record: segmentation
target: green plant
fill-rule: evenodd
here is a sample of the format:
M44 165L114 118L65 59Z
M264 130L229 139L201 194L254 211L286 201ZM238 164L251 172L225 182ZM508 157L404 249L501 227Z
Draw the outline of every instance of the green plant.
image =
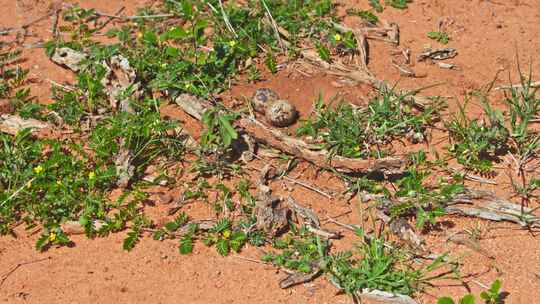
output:
M123 149L127 149L132 153L133 157L132 164L137 168L136 172L142 172L147 165L158 156L170 158L175 158L180 157L184 151L183 139L167 133L178 126L172 121L165 121L161 119L159 113L155 109L158 105L158 100L148 100L144 103L139 105L134 104L137 112L133 114L126 112L119 112L112 116L101 121L92 132L90 136L90 146L95 152L95 159L97 163L110 164L116 155Z
M391 205L389 212L392 217L405 216L414 214L416 222L416 226L421 229L428 225L434 225L436 222L436 218L445 214L444 208L446 203L452 199L456 195L464 191L464 187L459 181L452 181L450 182L440 179L436 187L428 187L424 185L424 181L430 172L418 170L414 167L411 167L405 176L397 181L397 188L394 197L399 203Z
M36 104L31 103L32 99L30 96L30 88L23 88L26 83L28 73L28 69L23 68L17 64L21 59L21 50L4 49L4 43L0 41L0 99L7 99L14 108L18 110L23 107ZM31 112L27 107L25 113Z
M383 12L383 7L380 2L380 0L369 0L369 3L372 8L377 12L379 13Z
M381 148L398 137L409 136L415 141L423 141L426 128L437 120L439 105L428 106L421 112L416 111L404 101L409 95L402 95L389 91L373 98L365 108L357 108L346 102L340 102L335 108L331 103L326 106L321 98L315 103L315 116L305 120L297 130L297 135L307 135L315 139L322 139L322 146L333 154L354 158L365 158L371 156L382 157L390 153Z
M508 109L510 122L510 136L515 146L514 149L520 157L526 157L535 153L540 146L540 135L531 125L537 117L540 110L540 98L536 96L538 88L533 88L531 84L532 71L527 78L521 75L521 88L511 87L510 94L506 96L505 101Z
M486 303L487 304L500 304L501 302L501 296L500 292L502 285L501 281L499 280L495 280L491 285L489 289L481 293L480 296Z
M385 2L388 6L389 5L394 8L401 9L407 9L408 7L408 3L410 3L413 1L411 0L385 0Z
M466 295L459 300L458 304L475 304L476 301L475 300L474 296L469 294L470 295ZM454 300L448 297L443 297L438 299L437 304L456 304L456 302L454 302Z
M318 236L312 234L303 226L298 229L291 225L292 231L285 235L279 239L275 239L273 243L274 248L281 250L280 253L267 252L262 258L262 260L284 268L305 273L310 273L315 269L319 269L323 260L327 254L329 248L329 244Z
M498 304L502 303L501 293L500 292L502 284L500 280L496 280L491 284L490 288L480 294L480 298L484 301L485 304ZM475 296L471 294L467 294L459 300L458 304L475 304L476 302ZM448 297L442 297L438 299L437 304L457 304L452 298Z
M445 32L441 31L432 31L427 34L428 38L435 40L443 44L449 44L447 43L451 40L450 39L449 35Z
M85 155L81 147L75 144L65 145L57 141L49 140L36 140L30 137L30 130L25 130L14 137L0 134L0 234L6 234L11 233L14 226L20 223L25 223L28 228L42 227L42 236L37 243L38 249L43 249L52 244L67 244L68 240L61 230L61 224L69 220L77 220L85 224L86 231L90 235L96 234L91 223L95 220L103 220L109 223L108 211L118 208L106 198L106 192L110 190L116 175L113 167L104 165L97 165L81 155ZM132 213L121 218L120 228L125 227L125 222L135 218ZM106 225L104 231L114 226Z
M384 238L373 238L368 241L360 243L356 247L358 256L356 259L351 252L346 252L338 253L329 257L327 263L327 272L331 281L342 289L351 296L356 297L356 292L366 289L374 289L406 295L411 295L420 290L425 283L433 279L432 277L427 277L429 273L445 265L444 256L440 257L424 267L417 269L413 268L411 262L401 250L391 246L387 246ZM358 230L357 235L364 239L363 231Z
M347 10L348 14L352 15L356 15L360 17L367 22L371 23L372 24L376 24L379 22L379 18L372 12L368 10L359 11L352 9L354 10Z
M238 252L247 241L247 237L245 233L241 230L233 229L231 221L228 219L221 219L211 228L203 240L204 244L208 246L215 245L217 251L221 256L226 256L232 251Z
M480 121L476 119L471 119L466 116L466 110L467 102L459 107L459 112L455 115L453 120L446 124L450 137L454 142L449 146L448 150L456 157L458 162L467 168L481 172L489 172L492 168L492 159L498 155L502 154L507 147L507 143L510 133L504 125L504 118L501 112L493 109L488 102L482 99L483 110L487 120Z

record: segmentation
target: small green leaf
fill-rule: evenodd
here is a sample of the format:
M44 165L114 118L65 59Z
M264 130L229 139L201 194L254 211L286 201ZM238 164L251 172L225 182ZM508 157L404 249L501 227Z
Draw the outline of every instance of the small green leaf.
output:
M225 130L228 137L229 139L227 144L226 142L226 146L229 146L230 144L231 139L236 139L238 138L238 134L237 133L230 123L228 117L220 116L218 118L223 129L224 130Z
M127 236L123 243L123 249L127 251L131 251L135 246L139 239L140 235L139 236L140 231L137 229L135 229L127 233Z
M486 291L482 291L484 292L481 292L480 296L483 300L487 301L490 300L491 297L490 296Z
M164 225L166 229L170 232L173 232L177 230L178 228L178 226L176 222L169 222Z
M146 31L143 35L143 40L146 44L153 45L157 45L158 43L158 38L156 34L154 32Z
M48 243L49 236L46 234L42 234L38 240L37 239L36 245L36 249L40 251L43 251Z
M216 242L216 248L218 253L223 256L227 256L230 252L230 249L229 244L225 239L221 238Z
M328 48L324 45L319 43L317 43L316 47L319 55L321 59L327 62L329 62L331 61L330 52Z
M366 10L362 11L360 11L355 14L357 15L367 22L374 24L376 24L379 22L379 18L374 14L370 11Z
M369 0L369 4L375 9L375 11L379 13L383 12L383 7L380 2L379 0Z
M467 295L466 295L460 300L459 304L475 304L475 297L473 295L469 294Z
M171 57L177 57L181 54L180 53L179 49L174 47L168 46L165 49L165 54Z
M492 284L490 288L490 291L494 294L498 294L500 290L502 285L501 281L497 279Z
M179 252L184 255L192 253L193 249L193 240L191 236L190 236L187 235L180 239L179 244Z
M443 297L438 299L437 304L455 304L455 303L451 298L447 297Z
M270 72L274 74L277 73L277 65L275 57L270 53L268 53L265 60L265 63Z
M188 34L183 28L179 27L173 27L166 32L167 39L179 40L180 39L186 38L188 35Z

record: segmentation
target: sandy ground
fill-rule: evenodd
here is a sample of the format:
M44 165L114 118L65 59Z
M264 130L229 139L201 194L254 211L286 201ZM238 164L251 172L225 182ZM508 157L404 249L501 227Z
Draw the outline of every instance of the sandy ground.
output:
M0 279L11 273L0 284L0 301L7 303L350 303L350 298L336 293L336 289L322 279L286 290L279 289L278 281L284 274L269 266L247 260L256 259L262 254L256 249L248 247L237 256L222 258L213 250L198 244L194 254L182 257L177 251L177 245L174 241L156 242L147 237L130 253L122 251L121 244L124 235L120 233L97 241L75 236L73 248L55 248L40 254L34 248L36 236L19 229L16 237L0 237ZM540 70L538 28L540 21L540 1L431 0L415 2L405 11L387 9L380 18L398 23L401 30L401 47L410 49L415 57L426 44L436 44L426 37L427 32L435 30L441 17L452 21L448 29L451 40L449 46L458 49L459 55L452 61L460 70L445 70L428 63L417 63L414 68L417 72L427 74L425 78L401 78L388 57L393 48L381 42L371 42L369 67L378 78L396 82L402 88L416 88L439 82L444 83L425 92L457 98L450 101L450 110L454 109L455 100L462 100L464 92L481 87L493 80L500 70L499 84L516 79L516 54L521 60L522 68L527 69L530 64L534 71ZM448 226L427 236L429 245L440 251L449 251L464 263L462 273L468 286L461 285L454 281L442 281L437 288L431 288L419 299L423 303L435 303L437 295L464 295L469 287L476 294L496 278L501 278L506 296L505 303L536 303L540 282L540 242L536 236L515 226L472 219L447 217ZM308 114L315 99L321 94L326 97L341 95L360 103L369 91L364 87L336 87L334 77L318 73L310 77L286 71L253 85L239 85L223 96L226 102L250 95L257 87L270 87L293 102L304 116ZM32 91L42 103L50 102L49 79L58 82L72 81L74 76L50 62L41 49L30 48L25 50L25 66L29 67L34 81ZM21 26L44 15L57 2L34 0L0 0L0 28ZM352 209L350 205L338 199L328 199L299 187L275 183L271 186L280 194L287 187L294 188L290 194L322 215L336 216ZM495 256L493 260L464 247L443 241L446 232L480 228L486 234L479 244ZM318 174L314 168L302 163L292 174L320 187L338 192L344 188L338 180L328 174ZM112 13L124 5L128 14L150 1L94 1L79 1L82 6ZM27 45L51 38L51 17L30 27ZM511 188L507 176L501 173L495 179L499 184L494 187L481 187L493 190L503 198L512 198ZM202 203L193 203L185 211L192 215L210 214L210 207ZM196 123L173 109L168 109L168 115L182 119L192 129L201 128ZM157 205L148 212L159 221L165 219L165 207ZM345 1L344 7L366 8L368 1ZM339 218L342 222L357 223L354 214ZM336 246L344 248L352 242L349 233L345 231L346 240ZM347 18L346 23L354 27L356 20ZM471 116L478 112L478 107L471 107ZM500 99L500 95L494 95L494 104ZM434 142L445 139L441 134ZM328 225L330 229L341 230L334 226Z

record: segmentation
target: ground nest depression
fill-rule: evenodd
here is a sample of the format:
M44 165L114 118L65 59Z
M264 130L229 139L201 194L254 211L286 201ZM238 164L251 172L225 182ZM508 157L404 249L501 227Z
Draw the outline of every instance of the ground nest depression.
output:
M214 1L58 1L18 0L1 3L0 17L0 301L7 303L255 303L534 303L540 283L539 201L540 101L537 27L540 21L539 1L410 1L406 0Z

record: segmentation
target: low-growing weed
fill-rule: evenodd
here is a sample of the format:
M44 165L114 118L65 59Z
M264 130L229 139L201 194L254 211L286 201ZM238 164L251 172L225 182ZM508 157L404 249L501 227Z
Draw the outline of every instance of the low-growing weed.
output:
M204 244L208 246L215 245L216 249L219 254L223 256L227 256L231 251L238 252L246 242L247 238L246 234L242 231L238 229L233 229L232 222L228 219L221 219L211 228L203 240Z
M408 4L412 2L412 0L385 0L385 3L390 6L394 8L401 9L406 9L408 8Z
M424 111L418 112L404 101L407 95L398 95L392 92L386 92L372 99L365 108L358 108L348 103L342 101L335 108L332 103L325 105L321 98L315 103L315 115L302 122L301 126L297 131L297 135L307 135L317 140L322 139L322 146L333 154L353 158L366 158L371 156L382 157L389 154L383 147L398 138L407 136L415 142L424 140L426 128L433 124L438 116L439 106L428 106Z
M14 226L20 223L26 223L28 229L42 224L44 236L57 231L51 241L63 241L62 235L58 228L65 220L79 220L82 216L92 219L105 219L108 209L108 202L105 196L105 191L111 188L115 175L113 167L97 166L72 154L69 149L80 150L79 148L66 146L56 141L39 141L31 138L28 129L14 137L7 135L0 135L0 230L1 234L11 233ZM40 248L46 243L42 241L37 243Z
M503 154L507 146L507 142L510 134L504 124L504 118L502 113L493 109L487 101L483 100L482 102L484 113L487 119L481 120L467 118L466 111L467 102L460 106L459 112L455 114L454 119L447 123L446 126L450 134L450 138L453 142L449 147L449 151L455 156L458 162L467 168L484 173L492 170L492 159L499 155Z
M11 105L15 108L18 109L31 103L30 90L29 88L23 88L27 80L28 70L16 65L21 58L21 50L3 49L4 44L0 41L0 99L8 100Z
M273 245L275 249L282 250L278 253L268 252L262 258L263 261L272 263L277 266L296 271L306 273L311 273L315 268L318 269L321 263L326 256L329 248L328 242L323 240L318 236L312 234L303 226L298 229L291 225L292 230L288 233L280 238L274 240Z
M365 289L375 289L405 295L412 295L422 289L423 285L431 280L428 274L437 269L445 265L444 259L444 255L425 266L420 268L416 268L412 267L412 262L399 249L387 246L384 238L375 238L366 243L361 243L356 246L356 258L352 252L345 252L334 254L327 259L328 267L327 271L330 279L333 282L347 293L353 297L357 297L356 293L361 292ZM362 231L358 231L359 236L362 237Z
M435 40L442 44L448 44L450 40L450 38L448 34L446 32L442 31L432 31L427 34L427 37L431 39Z
M465 113L468 100L460 107L460 111L455 115L453 120L446 124L453 142L449 147L449 150L459 163L469 169L482 172L489 172L492 168L493 162L496 158L509 152L517 155L521 163L536 153L540 147L540 134L532 126L540 110L540 99L536 94L536 89L532 88L530 79L522 77L521 87L514 87L510 89L510 94L506 96L505 101L506 108L504 112L493 109L486 97L480 94L476 94L482 101L484 118L482 120L469 118Z
M500 280L496 280L491 284L490 288L480 294L480 298L484 301L485 304L502 304L502 299L501 290L502 284ZM473 304L477 303L475 296L471 294L467 294L458 301L460 302L455 302L452 298L448 297L442 297L438 299L437 304Z
M436 222L436 218L445 214L444 208L446 203L452 199L456 195L464 191L464 186L458 181L453 181L449 182L441 179L435 187L428 187L423 183L429 174L429 171L424 171L411 167L405 176L397 181L397 188L394 197L399 203L393 204L390 208L390 214L392 217L405 216L414 214L417 228L423 229L427 225L434 225Z

